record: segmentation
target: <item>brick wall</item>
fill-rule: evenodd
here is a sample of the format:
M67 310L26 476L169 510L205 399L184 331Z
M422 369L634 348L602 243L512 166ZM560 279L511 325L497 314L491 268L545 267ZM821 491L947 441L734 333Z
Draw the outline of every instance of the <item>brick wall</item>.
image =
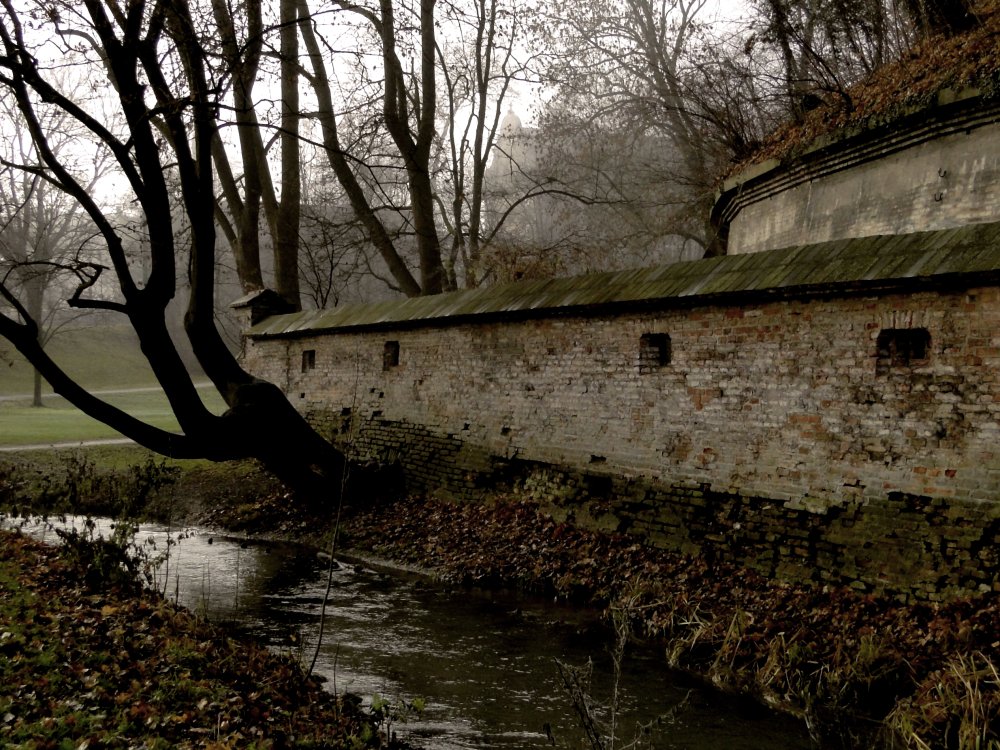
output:
M803 299L588 316L542 317L517 321L449 324L440 320L405 328L247 339L245 357L251 370L278 383L324 433L360 454L401 462L413 490L439 490L474 499L500 481L583 523L629 531L659 545L754 565L774 575L850 583L859 588L929 598L995 586L1000 444L1000 289L988 288ZM930 342L906 362L879 332L925 330ZM398 342L398 364L385 363L386 342Z

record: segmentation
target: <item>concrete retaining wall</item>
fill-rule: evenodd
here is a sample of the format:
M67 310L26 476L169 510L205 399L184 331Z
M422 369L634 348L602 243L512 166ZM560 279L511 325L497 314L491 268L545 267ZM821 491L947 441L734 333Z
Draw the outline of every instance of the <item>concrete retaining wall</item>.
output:
M867 130L853 136L815 145L811 150L789 163L762 164L731 180L715 210L728 236L727 253L740 254L840 239L947 229L1000 219L1000 108L995 104L983 104L976 98L922 111L888 128Z

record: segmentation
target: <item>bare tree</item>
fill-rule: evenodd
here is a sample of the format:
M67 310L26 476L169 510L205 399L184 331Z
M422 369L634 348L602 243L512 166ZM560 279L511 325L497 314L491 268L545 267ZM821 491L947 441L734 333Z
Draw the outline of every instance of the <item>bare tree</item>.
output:
M674 181L683 188L677 195L685 200L687 219L678 216L677 229L684 235L694 234L701 245L712 252L714 232L707 217L713 196L715 180L726 155L707 120L688 94L688 55L699 40L698 18L707 0L573 0L547 16L538 27L538 36L546 51L543 77L554 86L559 109L587 121L615 121L619 128L634 133L655 133L669 143L679 167Z
M674 196L674 229L683 237L686 231L698 237L709 254L723 250L708 217L717 179L735 163L750 158L766 135L785 119L799 119L818 105L853 108L852 87L883 65L901 56L921 33L954 33L977 22L971 0L754 0L743 22L712 28L701 23L705 0L570 0L539 27L539 39L546 49L544 74L556 92L545 114L556 129L569 132L574 121L581 138L596 123L614 122L619 129L641 139L663 138L675 155Z
M896 11L895 4L880 0L858 0L849 3L842 0L756 0L756 16L751 25L745 46L748 53L755 49L764 55L768 46L777 52L773 75L778 78L784 95L785 111L795 120L801 119L804 113L834 95L847 110L853 108L849 87L901 53L909 45L911 26Z
M979 23L974 0L901 0L912 21L923 35L942 33L946 35L953 35L972 28Z
M317 154L304 162L302 172L303 179L301 240L299 254L299 268L304 305L316 308L325 308L348 302L367 301L366 295L373 290L384 290L385 284L371 267L378 262L374 251L337 181L331 178L324 156Z
M554 195L542 199L548 205L544 212L550 226L545 236L545 245L560 241L586 253L586 257L568 263L579 272L606 270L700 256L703 252L703 226L690 212L690 187L684 176L685 162L680 158L670 139L656 127L625 127L613 113L600 117L551 104L543 111L539 126L530 136L537 142L535 171L557 180L577 197L576 201Z
M395 155L406 177L409 206L408 216L417 251L418 276L414 276L365 189L361 175L368 168L366 154L359 157L346 151L340 131L327 57L335 51L322 45L329 43L317 32L318 21L304 0L299 0L299 18L303 20L302 34L308 58L307 77L318 103L317 115L327 158L351 205L384 260L399 289L409 296L442 292L445 280L434 208L430 161L437 126L436 119L435 43L436 29L433 0L422 0L415 6L403 5L398 9L391 0L382 0L373 8L341 1L339 8L362 21L354 30L361 44L374 43L379 51L378 65L383 77L373 86L379 92L371 99L380 105L380 122L395 148ZM358 74L368 76L363 61ZM411 30L411 36L400 29Z
M490 242L490 231L483 219L486 168L512 82L529 79L523 47L528 9L506 0L464 0L445 3L385 1L366 5L338 2L339 13L310 15L302 2L299 18L310 18L310 28L303 28L309 81L317 99L317 116L328 161L359 221L388 270L393 287L410 296L480 284L483 247ZM335 60L342 75L332 82L329 69Z
M179 422L181 434L168 433L117 409L80 386L48 356L38 341L39 323L10 286L0 285L0 294L12 311L0 314L0 331L43 375L53 388L84 412L153 450L172 456L199 456L219 460L242 457L258 457L278 475L306 490L336 494L344 458L314 431L274 385L258 380L243 370L215 327L216 222L213 153L220 141L220 97L207 58L210 42L221 36L208 14L195 15L184 1L150 4L137 0L125 6L101 0L86 0L80 5L47 6L39 14L10 0L0 0L0 86L16 105L22 125L30 135L41 165L25 169L73 198L94 226L103 251L102 264L76 262L70 266L80 279L68 302L73 308L106 310L122 315L136 331L142 349ZM114 163L117 183L125 187L148 228L149 267L134 267L112 214L70 169L65 156L52 149L52 133L44 126L51 111L68 117L85 136L73 141L74 147L96 149ZM180 257L177 213L185 217L190 293L184 324L195 357L230 409L215 416L203 403L166 326L166 308L176 293ZM98 117L77 96L80 87L62 86L50 71L71 54L89 55L76 82L104 77L109 95L99 103L118 112L114 118ZM90 293L108 270L114 275L117 297L110 300ZM77 50L66 49L66 36L58 33L69 26L87 36Z
M76 204L42 177L43 167L28 135L8 104L4 104L0 130L5 131L9 152L0 158L3 169L0 185L0 277L5 285L17 290L32 318L38 322L38 345L44 347L63 328L78 316L68 315L52 298L63 286L78 280L72 269L91 261L90 243L95 231L94 226ZM105 170L105 160L99 156L92 160L82 153L75 158L77 175L87 190L92 191ZM49 144L54 153L66 155L69 138L66 127L71 124L62 113L55 113L44 125L54 135ZM41 373L35 369L32 388L32 406L43 406Z
M300 124L297 7L288 0L279 3L279 16L268 25L262 0L246 0L234 6L221 0L211 0L211 10L219 38L213 40L220 63L212 72L214 80L229 81L229 100L240 159L235 161L221 134L216 132L212 153L221 192L215 217L234 254L237 273L245 292L262 289L266 284L261 257L261 237L265 230L270 240L274 288L293 310L300 309L298 262L300 219ZM261 76L268 71L278 79L279 111L273 118L261 117L255 90ZM275 136L280 148L279 178L280 196L271 172L268 131ZM264 62L277 60L277 70L264 71ZM270 41L277 34L277 48Z
M450 287L476 287L483 281L484 255L498 228L490 227L484 213L487 200L487 166L497 138L506 101L512 84L529 80L530 57L516 52L527 36L525 26L529 13L522 8L505 5L498 0L474 0L467 9L449 6L447 15L451 28L450 39L438 43L439 76L442 90L442 118L445 125L439 151L441 167L437 190L440 217L451 240L446 265ZM459 281L456 270L460 265L464 279Z

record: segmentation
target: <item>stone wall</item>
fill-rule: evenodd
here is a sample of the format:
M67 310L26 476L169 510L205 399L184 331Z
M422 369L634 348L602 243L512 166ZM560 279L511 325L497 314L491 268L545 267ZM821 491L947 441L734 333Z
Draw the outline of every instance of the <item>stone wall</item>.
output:
M789 502L715 491L709 486L617 477L524 466L513 486L514 493L538 501L554 516L594 528L627 532L660 547L751 567L773 578L844 585L863 592L894 595L901 600L939 600L996 589L1000 563L1000 507L994 502L925 497L891 492L883 500L842 499L833 503Z
M581 522L638 534L655 544L753 565L775 575L855 584L858 588L933 598L949 592L987 589L995 585L1000 467L1000 290L994 287L793 298L587 315L538 315L519 320L429 321L397 326L247 339L245 357L250 369L278 383L323 432L360 455L400 462L414 491L441 491L473 500L501 482Z

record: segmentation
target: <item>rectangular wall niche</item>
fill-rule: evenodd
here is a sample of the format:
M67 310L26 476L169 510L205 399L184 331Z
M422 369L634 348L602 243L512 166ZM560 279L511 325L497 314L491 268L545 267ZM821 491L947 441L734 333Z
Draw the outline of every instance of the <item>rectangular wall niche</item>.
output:
M876 374L881 375L887 374L892 368L903 368L926 363L930 346L930 334L926 328L907 328L905 329L882 329L878 335L876 342L877 355L876 364Z
M302 353L301 372L306 372L315 368L316 354L315 350L304 350Z
M399 361L400 347L398 341L386 341L384 345L383 354L383 372L399 366Z
M671 360L671 340L669 334L663 333L648 333L640 336L639 359L639 367L640 373L651 372L669 364Z

